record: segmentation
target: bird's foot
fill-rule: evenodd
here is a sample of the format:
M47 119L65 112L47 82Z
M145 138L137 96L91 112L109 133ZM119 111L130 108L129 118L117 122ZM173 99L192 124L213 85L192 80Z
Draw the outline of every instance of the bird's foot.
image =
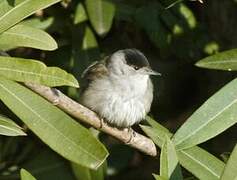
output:
M136 132L130 127L124 129L127 133L128 131L129 137L129 138L127 142L125 143L128 144L129 144L136 135Z
M100 118L100 124L99 129L102 129L105 123L104 119L102 118Z

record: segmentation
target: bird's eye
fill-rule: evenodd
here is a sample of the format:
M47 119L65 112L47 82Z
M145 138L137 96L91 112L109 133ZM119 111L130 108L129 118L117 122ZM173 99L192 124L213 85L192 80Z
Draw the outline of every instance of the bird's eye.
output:
M140 68L138 66L134 66L134 69L137 70Z

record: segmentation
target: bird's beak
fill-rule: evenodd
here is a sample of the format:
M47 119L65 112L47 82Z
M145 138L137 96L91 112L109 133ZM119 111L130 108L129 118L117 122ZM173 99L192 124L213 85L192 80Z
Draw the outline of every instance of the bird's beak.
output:
M161 73L155 71L150 68L146 68L146 71L148 75L157 75L161 76Z

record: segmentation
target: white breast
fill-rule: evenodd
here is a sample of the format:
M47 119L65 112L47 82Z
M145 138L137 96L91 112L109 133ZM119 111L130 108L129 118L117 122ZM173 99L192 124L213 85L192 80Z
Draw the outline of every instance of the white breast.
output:
M151 103L153 97L152 92L152 86L148 75L140 75L135 78L133 77L119 78L115 76L106 77L103 79L99 79L92 82L87 90L84 94L82 99L82 103L99 114L103 118L108 122L114 125L121 127L129 127L136 123L140 122L145 116L148 111L149 111Z

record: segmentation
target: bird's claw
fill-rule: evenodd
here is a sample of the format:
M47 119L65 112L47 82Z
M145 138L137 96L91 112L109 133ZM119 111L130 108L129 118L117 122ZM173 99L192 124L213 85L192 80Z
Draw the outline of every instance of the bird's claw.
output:
M130 137L129 138L127 142L125 143L128 144L132 141L133 137L137 136L136 135L136 132L130 127L126 128L125 127L125 131L127 131Z

